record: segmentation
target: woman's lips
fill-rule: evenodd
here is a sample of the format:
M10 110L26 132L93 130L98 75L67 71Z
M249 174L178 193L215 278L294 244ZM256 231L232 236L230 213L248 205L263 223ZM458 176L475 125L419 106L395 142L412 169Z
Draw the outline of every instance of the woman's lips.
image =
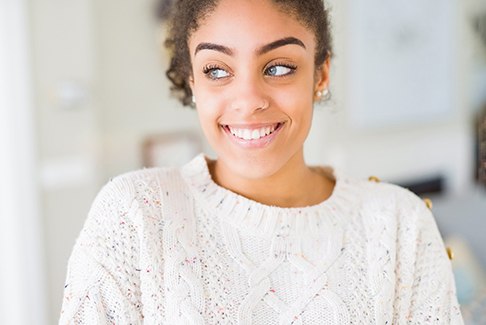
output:
M280 122L278 123L270 124L262 126L254 127L256 126L238 126L222 125L223 128L228 136L241 147L245 149L257 148L261 148L265 146L273 140L278 133L282 128L285 122Z

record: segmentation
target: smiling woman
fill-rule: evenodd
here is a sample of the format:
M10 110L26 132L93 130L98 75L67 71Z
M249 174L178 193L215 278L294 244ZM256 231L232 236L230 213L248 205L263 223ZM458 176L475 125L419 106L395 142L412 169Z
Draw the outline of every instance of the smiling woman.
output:
M196 108L203 132L219 157L214 161L200 154L181 169L156 168L131 172L117 177L103 188L94 203L70 260L61 323L182 324L344 324L357 323L390 324L436 322L443 324L462 324L449 260L435 222L426 204L409 191L392 185L348 177L329 167L310 167L304 162L303 147L311 126L314 102L320 100L329 87L330 41L327 12L320 0L290 1L258 0L178 0L167 44L174 52L168 74L184 105L192 102Z
M329 80L329 58L319 66L315 65L316 46L314 33L283 10L279 10L272 2L223 1L188 40L188 49L191 54L192 74L188 79L191 91L196 100L196 105L202 129L209 142L216 151L219 159L210 165L211 173L218 184L244 196L265 204L285 207L314 205L330 196L334 182L314 172L305 165L303 155L303 144L310 130L314 100L319 99L316 93L328 88Z

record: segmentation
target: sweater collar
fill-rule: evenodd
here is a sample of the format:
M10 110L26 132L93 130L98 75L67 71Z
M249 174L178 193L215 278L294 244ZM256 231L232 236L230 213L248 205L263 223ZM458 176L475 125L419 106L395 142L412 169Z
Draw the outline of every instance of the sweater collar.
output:
M332 170L336 183L331 196L326 200L316 205L294 208L285 208L265 205L237 194L218 185L212 180L205 156L200 154L181 169L182 176L194 195L196 201L210 212L216 214L236 227L246 229L262 235L272 234L284 237L296 237L316 235L342 223L351 217L358 201L359 189L355 184L355 180L346 177L336 170Z

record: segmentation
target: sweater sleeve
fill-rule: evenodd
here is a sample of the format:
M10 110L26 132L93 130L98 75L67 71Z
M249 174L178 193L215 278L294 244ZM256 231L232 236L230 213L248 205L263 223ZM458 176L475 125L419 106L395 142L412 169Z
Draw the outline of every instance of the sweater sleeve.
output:
M60 320L59 324L142 324L142 319L139 286L139 277L136 271L138 245L136 239L136 232L130 218L130 194L132 187L128 179L118 178L108 184L100 191L91 208L84 226L77 240L69 261Z
M415 202L417 214L416 227L417 238L414 253L414 263L410 266L412 280L410 314L405 316L409 324L463 324L463 322L457 299L454 278L450 261L436 223L431 212L424 203L416 197Z

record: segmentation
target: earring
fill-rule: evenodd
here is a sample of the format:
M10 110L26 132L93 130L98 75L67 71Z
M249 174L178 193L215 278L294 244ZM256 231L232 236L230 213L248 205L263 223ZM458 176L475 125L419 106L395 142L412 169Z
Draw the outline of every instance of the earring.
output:
M329 93L328 89L324 89L323 91L317 91L315 92L315 96L320 99L325 96Z
M196 103L196 99L194 95L192 97L192 103L195 104Z
M260 107L256 109L263 110L265 109L268 108L268 104L267 101L264 100L264 105L261 107Z

